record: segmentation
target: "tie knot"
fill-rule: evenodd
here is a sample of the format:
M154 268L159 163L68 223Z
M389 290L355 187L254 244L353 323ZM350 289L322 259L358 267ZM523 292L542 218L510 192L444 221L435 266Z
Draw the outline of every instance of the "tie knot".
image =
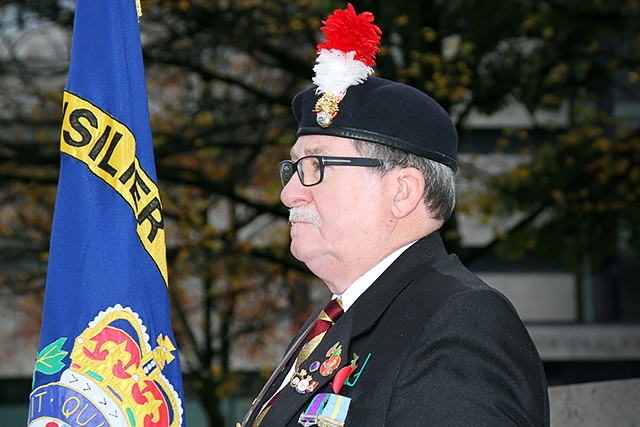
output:
M342 307L342 303L340 298L331 299L325 306L322 312L327 316L331 323L335 323L338 319L344 312Z

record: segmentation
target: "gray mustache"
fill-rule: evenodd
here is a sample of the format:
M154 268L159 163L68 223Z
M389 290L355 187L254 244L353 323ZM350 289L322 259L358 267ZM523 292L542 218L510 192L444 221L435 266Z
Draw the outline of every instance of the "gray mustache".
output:
M289 224L291 225L296 222L302 222L309 223L317 227L321 227L321 223L318 214L314 211L310 209L304 208L291 208L289 211Z

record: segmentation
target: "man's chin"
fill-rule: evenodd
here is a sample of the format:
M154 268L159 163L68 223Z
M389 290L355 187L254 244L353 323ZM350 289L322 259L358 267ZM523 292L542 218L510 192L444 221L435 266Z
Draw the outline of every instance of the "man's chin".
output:
M302 237L292 237L290 248L291 254L297 259L302 262L305 262L309 260L310 253L313 249L313 244L304 238Z

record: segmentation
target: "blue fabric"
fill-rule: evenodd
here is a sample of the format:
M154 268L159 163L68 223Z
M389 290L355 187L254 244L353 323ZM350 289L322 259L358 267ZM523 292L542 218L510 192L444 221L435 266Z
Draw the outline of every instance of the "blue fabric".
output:
M140 216L122 195L134 188L136 175L119 191L86 163L71 155L63 153L54 215L39 353L36 362L29 420L31 426L49 420L61 420L70 425L82 424L90 412L71 411L68 405L62 410L56 406L70 401L64 397L76 393L72 378L92 379L94 392L85 393L90 406L105 397L116 412L143 426L142 419L160 416L163 426L185 426L182 406L184 401L180 364L171 326L166 276L166 251L163 232L154 236L138 235ZM138 19L134 0L77 0L70 68L66 90L72 98L88 102L105 117L109 116L128 128L133 135L139 172L144 172L151 185L157 182L154 160ZM143 243L144 238L156 239L162 249L153 258ZM133 159L120 159L121 164L132 164ZM112 319L104 324L95 326L101 319ZM161 217L161 209L156 209L156 219ZM164 360L160 355L169 352L170 356ZM81 126L92 128L85 120ZM153 401L145 410L143 403ZM116 177L124 177L122 168ZM164 267L156 262L163 258ZM97 139L97 134L92 137L92 145Z

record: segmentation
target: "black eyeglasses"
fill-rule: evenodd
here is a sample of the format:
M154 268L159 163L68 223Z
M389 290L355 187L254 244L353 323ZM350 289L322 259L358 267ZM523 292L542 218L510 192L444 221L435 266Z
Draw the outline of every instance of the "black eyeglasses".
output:
M329 165L336 166L350 166L373 167L381 166L383 163L381 160L372 158L349 157L305 156L294 162L290 160L284 160L280 162L278 166L283 187L290 181L297 170L302 185L307 187L316 185L323 181L324 173L324 167Z

